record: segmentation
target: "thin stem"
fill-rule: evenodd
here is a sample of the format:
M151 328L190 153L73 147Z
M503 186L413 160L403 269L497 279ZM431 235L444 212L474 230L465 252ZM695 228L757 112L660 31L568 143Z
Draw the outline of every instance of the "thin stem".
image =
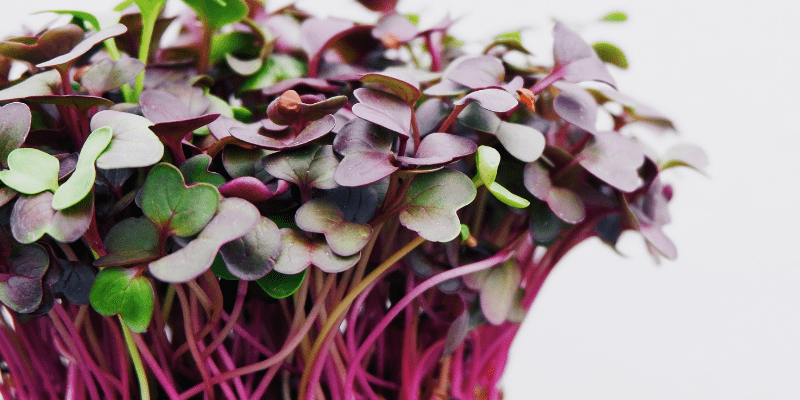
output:
M165 391L170 400L179 400L180 396L175 389L174 384L159 366L155 359L139 334L133 334L132 337L142 356L159 383Z
M132 338L131 333L122 318L120 316L119 320L128 350L134 365L134 368L138 378L141 396L142 400L150 400L150 392L146 374L139 352L133 338Z
M248 281L240 280L237 289L237 296L230 316L222 330L218 333L214 339L204 351L201 357L204 359L210 356L214 351L226 338L236 323L242 311L243 306L248 287Z
M192 327L191 313L189 307L189 301L183 288L179 285L176 285L176 292L181 306L186 337L189 349L194 359L196 365L203 379L206 392L209 398L213 400L215 398L210 376L201 357Z
M423 355L415 367L415 371L408 385L408 400L418 400L419 398L418 390L423 378L434 366L437 360L436 356L442 352L446 339L441 339L431 346L428 349Z
M536 95L547 87L551 85L556 81L564 76L566 72L565 66L562 66L555 69L542 79L534 84L530 89L533 94Z
M300 381L298 399L309 400L313 400L313 393L316 391L318 382L314 383L313 387L309 387L311 380L318 381L323 361L319 354L327 354L327 349L330 343L328 335L334 326L338 326L341 322L341 318L358 295L373 281L379 278L389 268L415 248L425 242L423 238L418 236L411 241L381 264L363 280L338 304L329 317L316 340L312 349L311 356L312 362L306 364Z
M413 138L414 148L414 152L415 156L419 149L421 140L420 137L420 133L417 121L415 110L412 104L411 109L411 123ZM404 154L399 154L402 155Z
M457 116L461 113L468 103L467 104L457 105L454 108L445 120L438 129L437 132L441 132L446 133L447 131L452 125L456 120Z

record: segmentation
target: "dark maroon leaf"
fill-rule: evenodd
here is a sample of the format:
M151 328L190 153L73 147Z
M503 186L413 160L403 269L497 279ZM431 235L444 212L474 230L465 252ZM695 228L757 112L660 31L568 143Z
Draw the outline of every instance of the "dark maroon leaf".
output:
M45 274L50 263L48 252L41 246L36 244L15 247L12 251L9 259L4 260L8 264L8 273L0 273L0 301L13 310L20 313L27 313L35 310L42 300L43 294L41 281Z
M333 84L324 79L312 78L306 78L303 77L299 78L292 78L281 81L262 90L262 93L267 96L273 96L281 94L286 91L293 89L299 86L305 86L320 92L334 92L340 89L340 85Z
M364 185L366 186L352 187L340 186L328 191L328 196L338 207L342 212L345 220L349 222L364 224L368 223L374 215L378 205L378 197L377 190L371 185Z
M80 42L66 54L60 55L45 62L40 63L36 65L39 68L54 67L70 63L89 51L91 48L107 39L124 34L127 30L126 26L118 23L95 33Z
M391 12L394 10L398 0L359 0L357 1L372 11L387 13Z
M280 254L281 240L281 233L277 225L271 219L261 216L255 228L242 237L224 244L218 252L224 261L228 271L234 276L240 279L249 281L259 279L271 271L277 258Z
M58 260L63 272L61 278L49 287L53 293L61 293L70 303L78 305L88 304L90 290L97 274L97 270L93 267L78 261L74 261Z
M209 114L189 119L165 122L161 122L149 127L158 137L173 153L173 155L179 158L183 158L182 153L181 144L184 139L195 130L199 128L207 125L218 118L220 114Z
M411 130L411 108L398 96L385 92L377 90L364 88L359 88L354 91L354 95L360 101L352 107L353 113L359 117L403 135L409 138Z
M402 70L389 70L379 73L371 73L363 75L359 80L367 84L367 86L374 85L381 90L391 92L399 97L412 107L420 97L420 85L416 78Z
M327 115L322 118L309 123L300 133L295 136L289 129L287 134L281 135L271 132L269 136L262 135L257 130L252 128L232 127L229 132L233 137L261 148L277 150L296 148L307 144L313 141L321 138L331 132L335 126L335 118L331 115Z
M21 37L13 38L0 42L0 54L11 59L26 61L32 64L38 64L62 55L67 53L83 40L84 32L81 28L73 24L69 24L64 26L54 28L49 30L37 38L33 37Z
M387 130L361 119L356 119L347 123L334 138L333 147L335 151L344 156L337 167L333 177L337 183L343 186L363 186L379 180L399 169L399 165L394 162L394 154L391 149L395 135Z
M28 103L41 104L47 104L62 105L75 108L81 111L85 111L94 107L103 106L109 107L115 104L111 101L102 97L82 95L40 95L38 96L29 96L17 99Z

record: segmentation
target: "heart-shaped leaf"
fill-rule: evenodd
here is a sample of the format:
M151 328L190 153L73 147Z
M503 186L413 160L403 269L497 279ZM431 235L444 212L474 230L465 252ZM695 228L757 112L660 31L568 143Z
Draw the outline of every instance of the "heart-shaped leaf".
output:
M275 262L274 270L283 274L292 275L300 273L312 264L324 271L330 273L338 273L353 267L360 258L360 253L347 257L336 255L325 242L322 238L310 239L302 233L290 228L281 228L281 248L280 255Z
M39 37L21 37L13 38L0 42L0 55L13 59L25 61L34 64L38 64L69 52L75 46L83 40L84 32L81 28L73 24L68 24L63 26L50 29Z
M362 76L359 81L370 84L377 84L387 89L403 100L406 103L413 106L419 98L421 93L417 79L410 75L400 71L386 71L379 73L369 73ZM408 21L405 16L397 15L397 17Z
M0 301L11 309L19 313L26 313L34 311L39 305L43 299L42 279L47 271L50 260L48 253L43 247L37 244L26 245L14 247L9 258L4 261L10 265L7 273L0 273Z
M82 305L89 303L90 299L90 291L97 274L97 270L91 266L78 261L72 261L58 260L60 266L63 272L59 280L51 285L50 289L52 293L61 293L71 304Z
M215 215L202 230L198 236L181 249L149 264L150 273L156 278L164 282L179 283L190 281L203 273L211 266L219 250L224 244L239 238L255 228L260 218L259 211L250 203L241 199L231 198L222 200Z
M271 271L276 259L280 256L281 236L280 230L276 224L268 218L261 216L256 227L241 237L225 244L220 248L219 253L224 261L228 271L238 279L247 280L254 280L262 278Z
M489 88L472 92L453 103L456 105L462 105L468 102L473 101L477 102L482 108L495 112L506 112L511 110L518 105L518 100L511 94L505 90L493 88Z
M334 138L333 149L344 156L334 172L334 178L337 183L343 186L363 186L379 180L389 175L400 168L392 151L392 145L395 135L388 130L362 119L356 118L347 123Z
M597 115L597 104L595 100L587 91L575 84L559 81L552 85L562 91L553 101L553 107L557 114L566 121L588 132L592 133L596 132L595 126Z
M455 239L460 234L460 223L456 211L472 202L476 194L475 187L467 176L460 172L447 169L437 171L416 176L411 183L403 203L400 207L399 221L406 227L416 232L425 239L432 241L445 242Z
M552 186L549 173L539 162L531 162L526 165L523 174L523 182L528 191L540 200L545 201L558 218L567 223L574 224L583 220L585 215L585 211L584 206L579 196L567 189Z
M352 110L355 115L366 120L408 137L411 131L411 107L396 95L378 90L363 88L359 88L354 91L354 95L360 102L352 106Z
M88 195L94 185L96 176L95 161L108 145L112 138L112 133L111 128L106 126L93 131L87 138L81 150L75 169L68 180L57 189L53 197L52 204L53 209L58 210L62 210L72 206Z
M581 159L580 163L586 170L612 186L626 192L631 192L640 186L640 178L637 171L644 161L644 155L639 144L632 139L626 137L616 132L602 132L595 135L592 141L580 154Z
M112 138L105 150L97 159L96 164L99 169L135 168L149 166L155 164L163 157L164 147L154 133L148 127L153 123L142 116L110 110L104 110L95 114L91 121L91 128L95 130L104 126L109 126L112 131Z
M125 84L131 83L140 72L144 71L144 64L133 58L127 57L116 61L109 59L104 59L92 65L81 77L81 85L87 89L90 94L99 96L106 92L119 88Z
M214 186L206 183L200 183L187 187L178 168L166 163L160 163L152 168L141 191L141 207L146 217L161 231L183 237L191 236L200 232L212 218L217 211L219 200L219 193Z
M459 63L450 71L446 75L449 80L472 89L480 89L499 85L503 83L505 74L505 70L501 60L493 56L481 55L466 58Z
M263 159L263 166L268 173L279 179L294 183L302 187L308 188L331 189L337 186L333 176L339 162L335 156L331 146L309 146L294 150L284 151L269 155Z
M304 279L307 270L304 270L298 274L288 275L272 270L266 275L256 281L263 290L271 297L276 299L280 299L288 297L298 290Z
M530 162L539 158L544 150L545 144L545 139L543 134L530 126L502 121L499 125L495 134L504 147L511 155L520 160L526 162Z
M232 180L219 187L220 193L226 197L236 197L244 199L254 204L268 200L274 197L279 196L287 192L291 186L288 182L279 179L271 182L269 186L257 178L250 176L244 176Z
M28 106L22 103L14 102L0 107L0 163L7 166L7 161L9 154L23 143L29 131L32 117L31 112Z
M31 148L21 148L11 151L6 160L10 170L0 171L0 180L7 186L21 193L28 194L35 194L46 190L55 191L58 187L58 183L59 163L58 159L40 150Z
M419 146L414 157L397 156L397 160L409 165L418 166L428 166L441 165L449 163L472 154L477 150L477 145L472 140L451 134L438 132L434 132L424 137Z
M507 318L512 307L516 293L521 281L521 273L519 267L512 261L506 261L499 266L492 268L488 276L480 289L480 300L481 310L486 318L491 324L496 325L502 324Z
M240 21L247 16L248 10L247 4L241 0L184 0L184 2L194 9L198 16L204 23L209 31L215 32L223 26Z
M67 53L56 57L44 62L37 64L38 69L39 68L62 66L75 60L90 50L91 48L107 39L109 39L127 32L127 27L122 24L117 24L101 30L83 40L79 43Z
M139 274L139 270L134 268L128 269L114 267L102 270L97 276L90 292L90 301L93 308L102 315L109 316L119 314L132 331L140 333L146 330L150 322L154 307L154 291L147 278Z
M104 240L104 247L109 254L97 259L93 264L98 267L121 266L145 263L156 259L160 257L158 229L146 218L130 218L121 221L110 229Z
M369 225L352 223L345 221L344 215L332 201L325 199L313 199L302 205L296 212L295 219L298 227L306 232L323 233L329 246L334 253L341 256L350 256L359 252L367 243L373 231Z
M180 166L180 171L184 177L187 184L201 183L201 182L210 184L218 188L227 182L222 175L209 171L208 169L212 161L211 157L205 154L199 154L189 159Z
M54 210L51 205L53 196L52 192L46 191L35 195L30 196L24 195L19 198L14 205L10 219L11 230L14 237L19 243L33 243L47 233L57 241L64 243L73 242L79 239L87 230L94 212L94 197L91 193L73 206L62 210Z

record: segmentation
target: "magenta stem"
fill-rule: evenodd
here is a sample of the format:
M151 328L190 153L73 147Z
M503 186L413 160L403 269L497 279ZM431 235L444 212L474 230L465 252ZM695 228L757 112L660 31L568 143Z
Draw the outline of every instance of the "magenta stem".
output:
M419 400L418 390L424 376L429 373L438 361L438 357L443 350L446 339L441 339L435 343L424 353L419 362L415 367L415 371L409 384L407 392L408 394L407 400Z
M467 104L457 105L454 108L445 120L440 126L437 130L437 132L441 132L446 133L455 121L457 117L460 113L466 107L468 103Z
M539 81L536 82L530 89L533 94L537 94L543 90L547 87L551 85L556 81L562 78L566 72L566 68L564 66L560 66L551 71L549 74Z
M168 378L164 372L159 366L147 345L144 342L141 336L137 333L132 333L132 336L141 356L148 365L151 371L166 393L170 400L180 400L180 396L175 389L173 382Z
M462 370L464 354L464 348L465 344L461 343L456 349L451 360L451 369L452 373L451 386L451 396L458 400L462 400L464 396L462 389L463 381L463 370Z
M100 398L96 388L91 378L91 374L94 374L103 389L106 393L110 393L111 391L106 382L102 379L100 374L86 349L83 345L80 336L65 311L57 301L53 308L55 315L53 320L62 319L62 325L67 331L69 337L64 340L69 340L72 344L72 350L77 354L74 354L81 370L90 395L94 400Z

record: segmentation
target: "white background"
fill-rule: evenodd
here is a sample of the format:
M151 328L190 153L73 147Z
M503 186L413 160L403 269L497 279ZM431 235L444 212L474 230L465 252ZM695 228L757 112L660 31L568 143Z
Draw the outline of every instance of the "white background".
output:
M688 170L677 171L665 179L676 186L671 209L674 222L665 229L679 249L679 260L654 266L636 234L624 235L620 248L627 257L621 257L593 239L572 251L552 274L538 298L513 347L511 362L503 382L507 400L546 399L685 400L800 399L800 264L798 255L800 220L798 208L800 129L796 115L800 112L800 3L769 0L759 2L683 0L651 2L627 0L518 0L462 1L400 0L400 11L422 14L422 25L436 23L449 9L453 16L464 16L451 32L475 44L500 32L537 24L524 35L533 51L545 59L550 57L550 17L574 23L588 22L616 9L627 12L630 20L622 24L592 24L580 33L589 41L611 41L627 52L630 70L611 69L620 90L646 102L673 118L680 131L679 139L705 147L711 161L708 179ZM373 22L375 16L343 1L299 1L302 8ZM14 10L5 9L1 20L7 31L20 23L22 15L30 11L68 7L63 1L14 2ZM88 0L68 3L75 9L111 9L114 1ZM269 8L273 10L287 1L272 1Z

